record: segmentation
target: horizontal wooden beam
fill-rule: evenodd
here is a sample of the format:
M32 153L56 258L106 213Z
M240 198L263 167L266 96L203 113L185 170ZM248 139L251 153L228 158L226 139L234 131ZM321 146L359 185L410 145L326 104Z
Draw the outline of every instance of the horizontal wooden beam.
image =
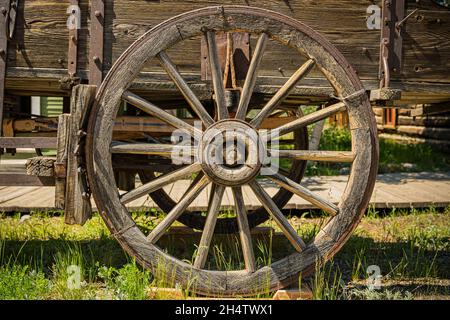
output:
M23 174L0 174L0 186L55 186L55 181L54 177L40 177Z
M143 132L166 133L171 133L176 129L163 121L153 117L142 117L122 116L115 119L114 132ZM261 126L261 129L271 129L276 128L284 124L288 123L297 119L297 117L277 117L275 118L269 118L264 120ZM201 121L198 119L187 118L182 120L193 126L195 121Z
M421 106L412 110L411 111L411 116L416 117L414 116L433 115L440 114L448 112L450 112L450 102L446 102L446 103L435 104L431 105L427 105Z
M43 148L56 149L57 141L56 137L0 137L0 148Z

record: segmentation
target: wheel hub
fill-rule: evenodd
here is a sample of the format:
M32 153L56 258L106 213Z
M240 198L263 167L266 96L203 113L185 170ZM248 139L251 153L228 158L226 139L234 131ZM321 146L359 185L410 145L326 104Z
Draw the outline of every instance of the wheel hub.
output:
M260 155L264 154L264 150L257 131L250 125L242 121L232 119L218 122L206 130L203 135L200 144L198 157L202 165L202 169L210 179L219 184L227 186L237 186L245 184L254 178L259 174L261 166Z

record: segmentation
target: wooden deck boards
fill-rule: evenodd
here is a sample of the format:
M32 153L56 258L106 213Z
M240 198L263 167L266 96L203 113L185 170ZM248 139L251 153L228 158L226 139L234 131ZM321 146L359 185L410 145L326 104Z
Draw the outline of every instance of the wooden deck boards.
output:
M392 208L427 207L431 206L442 207L450 205L450 172L446 173L400 173L379 175L370 203L377 208ZM0 186L0 211L6 212L17 211L24 212L50 210L54 210L54 187L8 187ZM308 177L303 180L302 184L319 195L337 204L345 188L348 176L334 176L332 177ZM189 186L190 181L184 180L164 188L177 202ZM211 189L209 185L190 206L190 210L207 211L208 197ZM154 201L148 197L143 197L130 203L128 207L134 210L157 207ZM285 207L285 209L311 209L315 207L298 196L294 196ZM248 210L258 208L260 204L251 190L246 186L243 191L245 204ZM227 188L222 203L222 208L228 209L233 207L233 198L231 189ZM279 189L269 179L260 181L266 188L267 192L271 195L275 194Z

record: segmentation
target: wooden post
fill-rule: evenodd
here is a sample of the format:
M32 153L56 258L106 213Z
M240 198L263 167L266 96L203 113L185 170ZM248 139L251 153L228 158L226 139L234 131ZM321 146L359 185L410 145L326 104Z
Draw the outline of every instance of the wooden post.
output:
M4 108L4 99L5 91L4 93L6 72L7 56L8 41L7 30L7 23L9 14L10 0L0 0L0 5L4 10L6 12L0 13L0 136L2 136L2 128Z
M83 147L79 145L79 132L85 128L81 128L85 118L89 111L94 99L97 87L90 85L78 85L73 88L71 100L71 107L70 124L68 145L67 152L67 166L65 202L65 222L68 224L77 224L82 225L92 216L92 211L90 199L83 187L82 175L79 171L81 167L80 159L83 159L80 155L83 151Z
M55 207L62 210L65 209L66 178L67 174L68 145L70 130L70 124L71 116L68 114L63 114L59 116L58 126L57 141L57 152L55 166Z

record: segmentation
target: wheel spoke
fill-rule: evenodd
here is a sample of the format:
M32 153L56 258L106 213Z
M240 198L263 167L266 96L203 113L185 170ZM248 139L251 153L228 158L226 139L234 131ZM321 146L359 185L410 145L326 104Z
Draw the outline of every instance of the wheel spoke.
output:
M184 168L180 169L168 174L163 175L135 189L124 194L120 198L123 205L137 199L148 194L160 189L165 186L189 175L197 172L201 170L201 164L195 163Z
M336 162L349 163L353 162L354 158L353 152L347 151L323 151L301 150L276 150L270 149L268 153L277 153L280 158L288 158L298 160L320 161L323 162Z
M286 177L272 170L272 173L268 177L280 186L289 191L299 196L313 204L333 216L339 213L339 209L337 206L313 193L306 188Z
M258 69L263 57L268 38L267 34L262 33L259 38L255 50L245 81L243 88L241 97L237 111L236 115L236 119L245 120L247 113L250 100L255 87L258 73Z
M194 267L201 269L204 267L209 251L209 250L217 220L222 199L226 188L220 185L213 184L210 196L207 216L204 228L203 229L202 235L194 263Z
M205 33L208 46L209 60L212 79L214 90L216 104L217 108L218 120L223 120L229 118L229 114L226 106L225 97L225 91L223 81L223 77L219 60L215 34L214 32L209 31Z
M194 137L201 137L202 131L192 126L186 122L170 114L151 103L137 95L129 91L125 91L122 96L123 99L129 103L135 106L153 116L167 123L176 128L186 131Z
M196 154L196 148L189 146L185 146L166 144L135 143L131 143L113 142L111 146L111 152L114 154L130 154L151 155L155 155L167 157L170 157L174 154L180 154L182 151L184 155L188 155L193 156Z
M271 216L294 247L300 253L306 246L303 241L293 228L277 206L271 198L267 193L260 185L255 179L249 184L256 196L260 201L263 206Z
M186 191L183 196L185 195L192 190L192 189L204 176L204 175L203 171L199 171L197 175L189 186L187 190Z
M255 258L253 249L251 235L244 200L241 187L234 187L232 188L235 205L235 209L239 228L239 232L243 253L246 268L248 272L254 272L256 269L255 262Z
M192 202L209 183L209 180L205 175L189 192L182 197L182 198L176 205L168 214L152 231L148 236L147 239L150 243L156 243L164 233L184 212L187 208Z
M272 112L289 94L294 88L301 79L303 78L311 71L315 64L314 60L310 59L298 69L284 85L280 89L264 107L260 112L250 123L256 127L259 127L265 118L269 116Z
M169 57L166 52L162 51L157 56L162 66L181 92L191 107L198 116L207 127L213 124L215 120L213 120L197 97L184 80L173 63Z
M346 107L345 103L341 102L318 111L316 111L303 117L272 130L268 136L268 141L276 139L286 134L319 121L327 118L337 113L345 111Z

